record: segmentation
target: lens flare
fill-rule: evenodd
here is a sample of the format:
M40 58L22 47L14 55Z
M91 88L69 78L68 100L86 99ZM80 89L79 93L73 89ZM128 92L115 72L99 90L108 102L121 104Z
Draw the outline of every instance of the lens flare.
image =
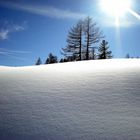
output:
M131 9L129 9L128 12L138 19L140 20L140 15Z

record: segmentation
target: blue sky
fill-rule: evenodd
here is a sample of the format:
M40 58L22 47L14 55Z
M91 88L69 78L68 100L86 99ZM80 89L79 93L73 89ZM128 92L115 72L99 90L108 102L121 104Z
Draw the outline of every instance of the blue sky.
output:
M106 37L105 38L109 43L110 48L112 51L115 58L121 57L125 57L128 52L130 55L135 57L140 56L140 47L139 43L140 29L140 19L133 16L128 13L125 18L120 20L120 27L115 27L114 18L109 16L104 13L99 5L99 0L57 0L59 1L53 0L1 0L0 3L0 65L16 66L33 65L38 57L41 57L42 61L44 62L48 54L51 52L58 56L59 58L61 57L60 52L61 48L66 46L66 39L68 31L78 20L87 16L91 16L97 23L100 28L103 32ZM138 0L133 1L133 10L140 14L139 4Z

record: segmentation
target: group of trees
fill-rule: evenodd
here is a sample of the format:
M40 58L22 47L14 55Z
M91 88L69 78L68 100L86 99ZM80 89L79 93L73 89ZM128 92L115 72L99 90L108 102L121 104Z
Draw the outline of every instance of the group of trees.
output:
M78 23L71 28L68 33L67 40L67 44L65 48L62 48L61 53L64 57L65 58L60 59L59 63L60 62L79 61L83 60L98 59L107 59L112 58L112 52L110 51L109 50L108 42L105 40L103 40L104 36L97 25L96 22L93 21L92 18L88 17L83 20L79 20ZM45 64L56 63L58 62L57 57L51 53L50 53L48 57L45 62ZM40 58L39 57L35 65L39 65L42 63ZM99 46L98 44L102 39L102 41Z
M139 56L135 57L131 56L128 54L126 54L125 58L129 59L129 58L133 59L131 58L140 58Z
M44 64L51 64L59 62L58 61L57 56L56 56L51 53L50 53L47 58ZM35 65L41 65L42 63L41 58L39 57L36 62Z
M99 58L100 59L105 59L110 58L112 57L111 53L113 52L107 50L109 49L108 42L104 40L103 41L104 36L100 30L99 26L98 28L96 22L93 21L92 18L88 17L83 20L79 20L77 24L71 28L69 32L68 31L67 41L67 45L64 49L63 47L61 52L65 57L68 61L74 60L79 61L84 60L95 59ZM101 40L102 40L102 41L101 45L98 48L97 45ZM98 49L98 53L96 52Z

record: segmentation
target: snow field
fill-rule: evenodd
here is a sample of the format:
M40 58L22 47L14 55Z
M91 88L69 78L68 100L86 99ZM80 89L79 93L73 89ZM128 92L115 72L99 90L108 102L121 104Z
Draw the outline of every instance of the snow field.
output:
M79 140L120 140L140 140L140 59L113 59L111 60L103 60L76 62L38 66L22 67L0 67L0 140Z

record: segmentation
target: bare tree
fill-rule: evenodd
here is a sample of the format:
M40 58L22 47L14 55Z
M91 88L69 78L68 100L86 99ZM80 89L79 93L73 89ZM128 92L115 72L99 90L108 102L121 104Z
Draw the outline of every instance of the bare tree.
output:
M84 31L86 46L86 60L89 60L89 56L90 48L92 48L92 45L99 42L103 37L104 39L104 36L103 36L101 31L100 30L98 26L97 28L97 24L91 19L93 18L87 17L84 21Z
M81 60L82 58L82 54L81 56L82 52L82 40L83 26L82 28L83 24L82 26L83 23L80 19L79 21L76 25L75 27L74 25L68 33L67 42L67 46L64 48L62 48L62 54L65 56L70 58L71 57L76 60Z

